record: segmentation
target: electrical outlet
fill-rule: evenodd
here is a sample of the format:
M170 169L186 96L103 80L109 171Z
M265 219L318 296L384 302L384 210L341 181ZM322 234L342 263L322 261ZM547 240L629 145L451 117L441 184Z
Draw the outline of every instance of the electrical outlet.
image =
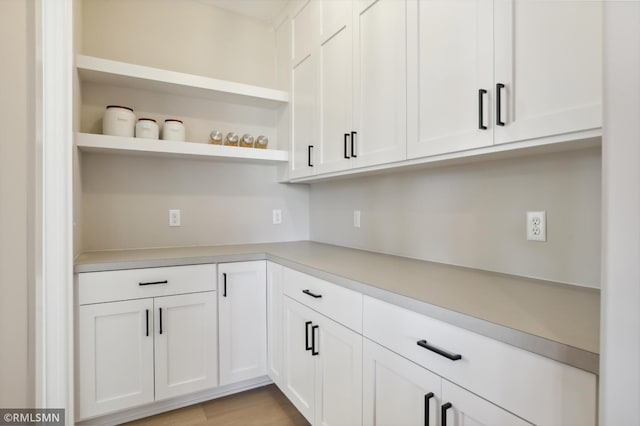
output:
M278 225L282 223L282 211L279 209L276 209L272 210L272 221L274 225Z
M177 209L173 209L169 210L169 226L172 227L177 227L181 226L181 211Z
M360 228L361 224L361 211L359 210L354 210L353 213L353 226L357 228Z
M534 212L527 212L527 240L534 241L540 241L545 242L547 241L546 234L546 211L536 211Z

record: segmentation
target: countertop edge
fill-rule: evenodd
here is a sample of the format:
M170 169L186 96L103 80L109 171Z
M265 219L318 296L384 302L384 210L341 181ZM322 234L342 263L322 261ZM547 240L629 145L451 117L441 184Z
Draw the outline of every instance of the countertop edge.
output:
M599 354L551 340L482 319L378 288L374 286L337 275L266 252L259 252L247 253L156 259L141 259L137 260L78 264L74 266L74 273L83 273L142 268L177 266L200 264L234 262L258 260L268 260L361 293L366 295L436 319L467 330L591 373L599 374Z

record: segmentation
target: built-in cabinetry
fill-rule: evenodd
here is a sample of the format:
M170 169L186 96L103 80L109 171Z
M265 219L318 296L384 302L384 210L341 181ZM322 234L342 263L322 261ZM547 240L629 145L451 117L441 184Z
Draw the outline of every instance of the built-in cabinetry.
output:
M406 159L406 2L393 0L363 1L312 1L306 3L293 20L292 119L291 178L332 172Z
M267 260L217 264L199 265L78 273L78 419L85 419L215 387L243 383L252 386L252 380L268 375L311 424L331 425L528 425L596 425L596 376L592 374L321 279Z
M488 0L451 2L436 0L410 2L412 17L408 39L412 41L409 55L412 66L409 70L410 116L410 136L407 140L408 158L414 158L500 144L568 134L602 127L601 88L602 3L598 2L539 2L528 0Z
M266 311L267 307L266 268L265 260L260 261L224 263L218 265L218 288L220 385L225 385L265 375L267 371L267 320Z
M602 43L602 2L539 2L532 0L488 0L472 1L414 0L318 1L310 0L293 19L292 132L290 170L292 179L315 175L338 174L347 170L401 162L415 165L418 158L428 162L597 137L602 124L601 95Z
M217 386L217 317L215 265L194 265L175 267L139 269L78 274L77 282L78 300L77 374L78 378L78 418L83 419Z
M283 352L284 374L280 388L310 423L328 425L357 425L362 423L361 401L362 397L362 350L361 321L362 295L290 269L284 268Z

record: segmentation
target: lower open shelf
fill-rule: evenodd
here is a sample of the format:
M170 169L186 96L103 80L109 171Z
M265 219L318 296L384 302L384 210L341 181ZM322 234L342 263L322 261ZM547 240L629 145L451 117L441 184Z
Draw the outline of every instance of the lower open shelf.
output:
M266 163L283 163L288 161L288 152L283 150L249 148L204 144L206 143L182 142L135 138L83 133L76 133L76 146L83 152L90 152L154 156L180 158L195 158L217 160Z

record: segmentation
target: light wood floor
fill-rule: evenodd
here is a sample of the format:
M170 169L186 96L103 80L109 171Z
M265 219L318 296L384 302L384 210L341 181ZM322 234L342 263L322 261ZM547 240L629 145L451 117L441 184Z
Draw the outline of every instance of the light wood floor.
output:
M129 425L161 426L166 425L195 426L306 426L310 425L306 420L280 391L274 384L194 405L127 423Z

